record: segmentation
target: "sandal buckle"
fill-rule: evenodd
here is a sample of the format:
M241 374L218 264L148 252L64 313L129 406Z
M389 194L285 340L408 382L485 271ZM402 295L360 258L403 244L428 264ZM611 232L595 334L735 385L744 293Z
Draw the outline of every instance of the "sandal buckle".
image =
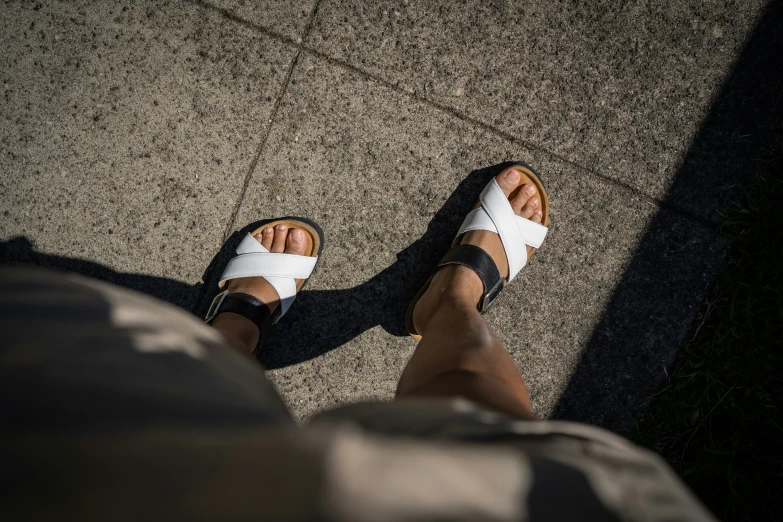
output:
M500 296L505 285L504 277L499 277L490 289L489 287L485 293L480 304L481 306L480 311L482 314L492 307L497 301Z
M211 322L217 314L223 302L229 293L228 290L224 290L215 296L207 312L205 319L205 324L210 324Z

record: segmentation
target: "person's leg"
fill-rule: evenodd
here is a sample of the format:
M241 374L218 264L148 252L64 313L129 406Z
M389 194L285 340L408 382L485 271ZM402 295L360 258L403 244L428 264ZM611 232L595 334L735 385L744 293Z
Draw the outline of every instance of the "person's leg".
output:
M228 340L235 349L248 356L252 356L259 339L259 329L253 322L241 315L229 312L217 314L211 325ZM290 229L284 225L278 225L274 227L267 227L254 236L266 249L273 253L283 253L301 255L305 253L307 245L305 231L296 228ZM279 297L272 285L262 277L250 277L229 280L227 284L228 292L239 292L251 295L261 300L273 311L279 306Z
M428 289L416 304L413 321L422 338L398 383L397 398L462 396L495 410L526 419L534 419L527 388L520 372L510 355L478 311L477 304L483 292L483 285L477 274L465 267L450 264L438 271L433 278ZM519 173L512 169L507 169L498 176L498 183L510 200L516 214L540 223L542 217L540 201L534 185L524 185L518 190L514 189L519 182ZM507 275L508 267L503 246L497 234L485 231L471 231L463 236L461 243L479 246L493 257L501 274Z

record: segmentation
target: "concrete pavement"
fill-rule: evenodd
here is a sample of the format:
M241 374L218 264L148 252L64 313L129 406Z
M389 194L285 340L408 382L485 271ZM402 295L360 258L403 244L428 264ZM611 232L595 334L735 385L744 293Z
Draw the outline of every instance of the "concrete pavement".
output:
M557 403L579 370L585 349L607 336L624 349L608 361L608 375L579 375L608 398L596 423L626 431L672 363L715 276L727 244L715 231L718 214L734 197L732 173L705 165L687 174L699 190L672 192L682 163L763 9L763 1L708 5L698 2L460 2L326 0L181 2L145 0L125 6L110 2L7 2L0 8L2 64L0 237L8 260L28 248L23 258L94 274L158 295L192 311L202 311L212 289L199 286L204 270L229 235L254 220L292 214L315 218L327 232L326 248L317 272L289 315L280 323L262 358L298 419L342 402L391 398L398 375L415 347L402 328L403 308L447 244L490 172L479 170L509 160L523 160L539 170L550 194L553 224L547 242L487 317L507 345L528 381L536 411L545 416L572 410ZM631 321L616 310L635 310ZM600 329L611 316L611 332Z

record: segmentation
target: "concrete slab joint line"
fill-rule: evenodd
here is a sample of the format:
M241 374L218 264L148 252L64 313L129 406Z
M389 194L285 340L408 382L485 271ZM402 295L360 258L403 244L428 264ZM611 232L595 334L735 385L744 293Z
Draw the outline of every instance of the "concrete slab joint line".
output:
M301 44L303 37L312 25L312 16L315 12L313 0L293 0L266 2L249 2L237 0L186 0L203 8L216 11L228 20L241 24L249 28L280 40L290 45L297 46Z
M615 176L606 174L600 169L592 168L583 163L563 155L539 142L533 142L519 138L515 135L503 130L492 124L472 116L441 102L437 97L422 96L419 91L405 87L405 83L398 80L392 81L371 71L325 53L317 47L306 44L316 21L320 0L314 6L303 37L294 41L276 32L248 21L228 10L197 0L195 0L205 7L218 10L225 16L249 25L255 29L268 34L300 49L318 58L326 60L339 66L347 68L372 80L377 81L414 99L429 104L438 109L465 120L496 134L504 139L550 154L559 160L573 165L586 175L597 176L626 190L641 194L645 197L693 220L702 226L715 227L719 221L718 216L707 217L691 210L677 202L668 202L655 195L651 195L646 191Z
M272 127L279 107L286 92L287 87L300 56L301 51L301 47L297 45L297 51L292 61L280 94L277 98L265 132L259 145L254 159L249 167L239 194L230 216L225 230L223 235L224 243L236 226L236 216L239 209L244 198L253 172L256 167ZM314 4L305 29L304 36L310 31L312 24L317 12L318 5L321 0L317 0ZM197 0L199 4L215 7Z
M4 160L0 170L0 204L5 215L0 221L3 240L21 236L20 245L31 245L52 255L68 255L129 273L145 274L192 283L199 280L212 252L223 241L223 224L247 175L246 170L273 107L265 99L278 96L296 49L193 4L178 4L175 10L162 0L122 4L77 0L66 2L6 2L0 12L3 23L1 61L0 145ZM169 297L186 308L194 306L191 293Z
M463 114L459 113L448 107L419 96L414 92L401 88L398 82L391 82L364 70L332 57L304 44L305 37L293 40L267 28L253 23L240 17L228 10L200 0L189 0L205 8L216 10L228 19L245 24L252 28L304 51L314 56L362 75L367 78L378 82L422 102L429 104L436 108L459 118L467 120L513 142L533 149L537 149L550 154L560 160L572 164L589 175L596 175L593 171L532 143L528 143L481 121L467 117ZM322 0L317 0L313 9L313 13L304 35L308 36L317 15L318 7ZM635 192L640 192L632 187L617 183L622 187ZM613 182L610 178L605 178Z
M731 200L732 177L719 167L729 161L735 145L701 152L698 169L681 161L709 115L725 121L719 126L711 126L715 143L727 140L732 129L744 124L736 119L738 111L709 112L755 24L761 19L768 0L712 4L706 9L701 2L661 0L655 3L612 1L601 10L590 4L528 1L493 3L469 0L457 9L447 0L401 4L393 0L343 0L324 3L313 31L304 43L310 49L361 70L407 92L506 135L524 137L524 144L535 146L656 199L715 223L718 209ZM674 178L697 180L702 190L668 190Z

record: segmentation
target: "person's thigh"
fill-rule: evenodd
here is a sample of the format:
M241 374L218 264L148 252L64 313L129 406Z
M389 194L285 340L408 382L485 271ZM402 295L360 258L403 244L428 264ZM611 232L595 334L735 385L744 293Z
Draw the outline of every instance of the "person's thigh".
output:
M260 365L233 350L218 333L181 309L138 293L76 276L40 270L2 268L0 277L0 416L7 432L64 431L99 431L148 426L221 425L252 425L290 422L290 417L282 401L264 375Z

